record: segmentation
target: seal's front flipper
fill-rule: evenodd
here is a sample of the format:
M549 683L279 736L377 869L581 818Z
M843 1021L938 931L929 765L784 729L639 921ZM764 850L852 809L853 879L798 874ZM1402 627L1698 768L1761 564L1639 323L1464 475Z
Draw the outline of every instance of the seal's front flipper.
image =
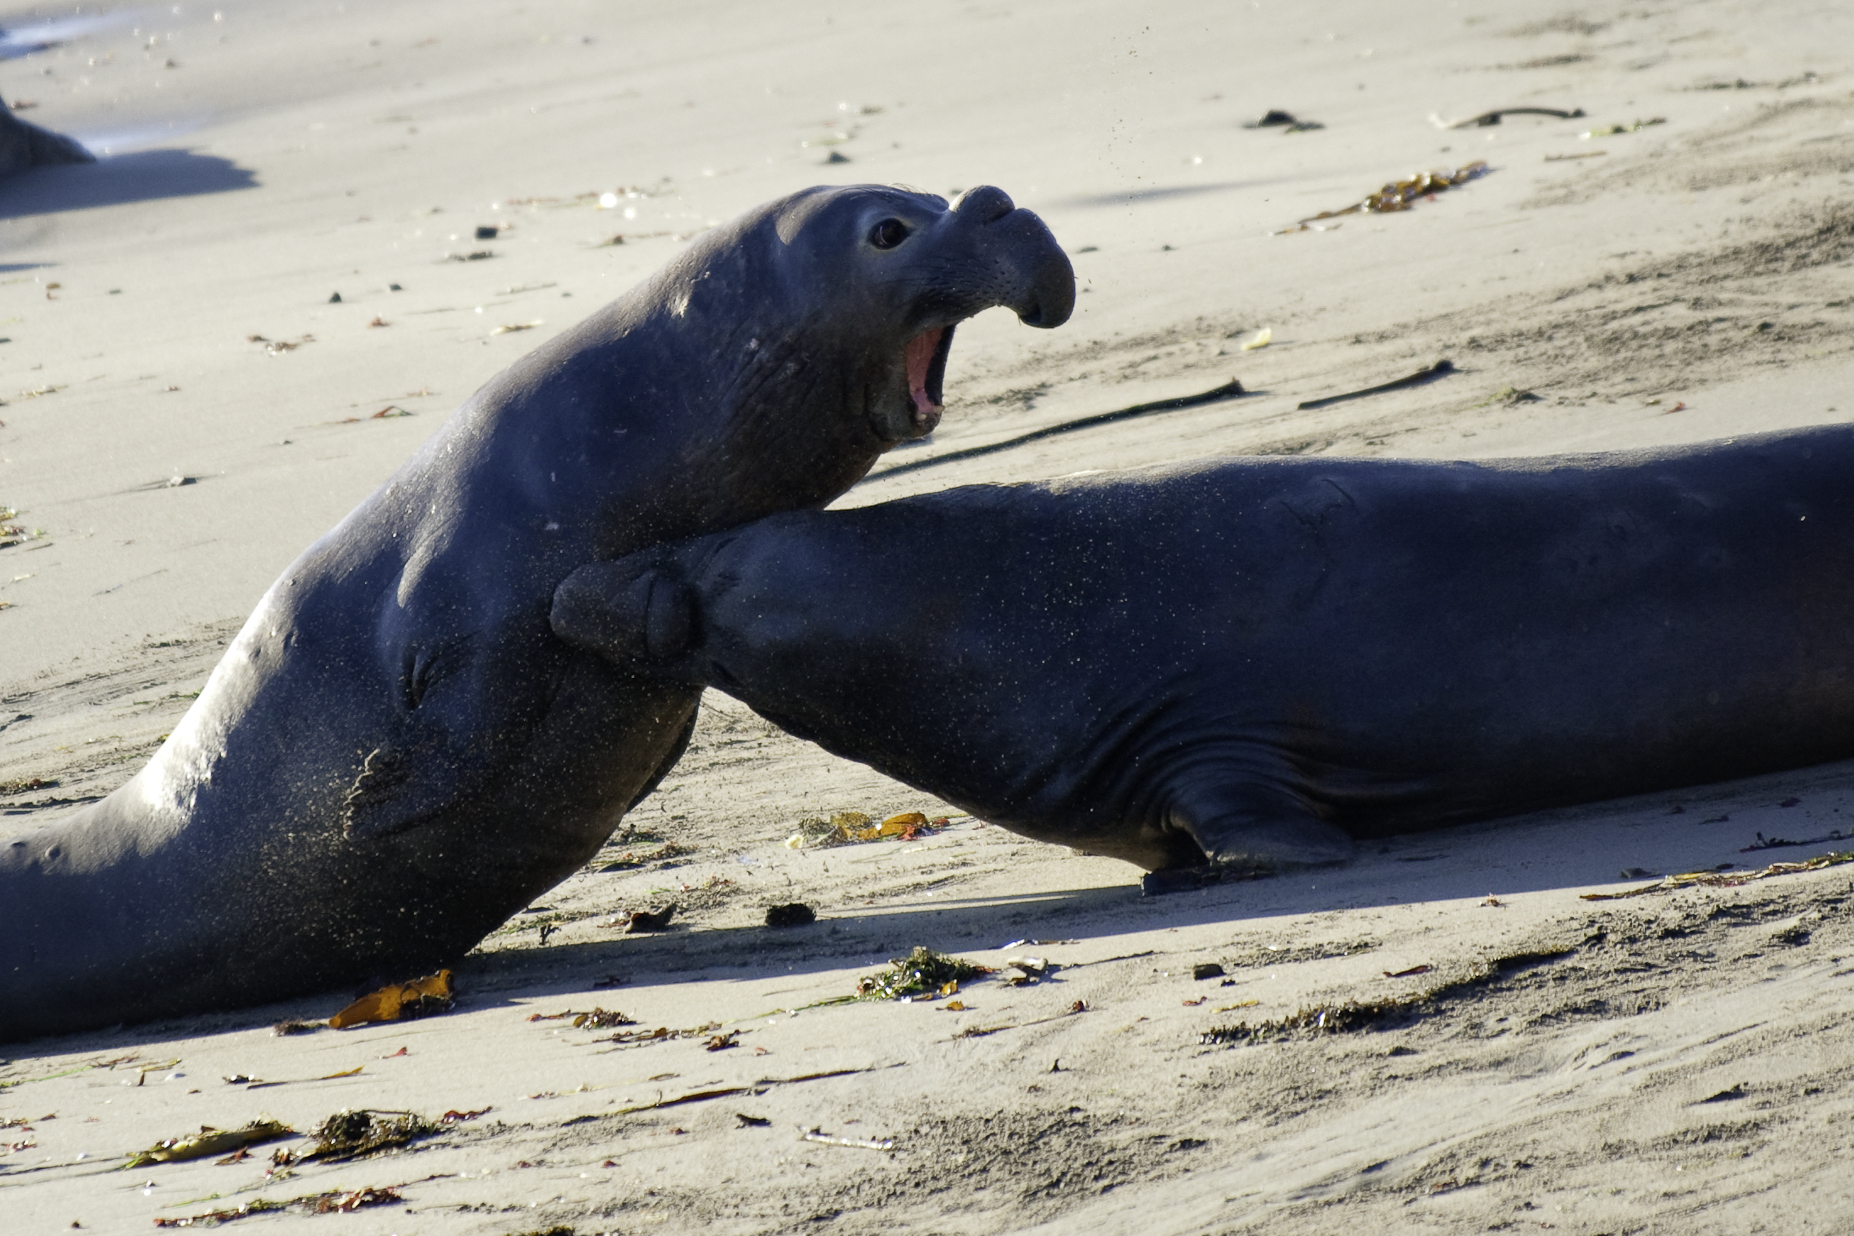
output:
M1202 866L1184 863L1163 867L1144 882L1148 892L1181 891L1213 882L1212 873L1245 874L1343 862L1352 858L1353 841L1343 830L1319 818L1310 805L1290 789L1257 779L1180 791L1171 813L1171 829L1190 838L1204 857Z
M343 811L344 832L352 839L385 836L438 819L484 796L498 775L515 763L553 692L536 690L534 678L548 674L548 668L511 650L502 657L473 652L466 642L432 651L407 654L394 723L372 751L357 752L359 768L346 793Z
M479 789L487 778L480 764L463 770L455 759L447 758L441 743L378 747L364 755L361 769L345 795L343 814L344 831L349 837L371 838L399 832L440 816Z

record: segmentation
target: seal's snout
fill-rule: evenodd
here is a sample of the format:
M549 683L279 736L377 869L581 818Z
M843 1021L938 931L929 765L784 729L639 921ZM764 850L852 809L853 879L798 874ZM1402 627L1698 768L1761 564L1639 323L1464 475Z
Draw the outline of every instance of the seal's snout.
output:
M1067 321L1073 310L1076 293L1072 264L1042 220L1031 211L1018 208L1004 191L990 185L968 191L960 200L954 213L964 226L974 228L981 249L993 257L998 284L994 288L995 302L1011 308L1026 325L1051 329Z
M971 217L981 224L993 223L1016 210L1014 203L1007 193L994 186L985 185L978 187L962 195L955 210L962 218Z
M550 615L551 628L563 641L593 650L614 661L656 663L675 659L690 650L694 631L694 600L689 588L664 567L655 554L642 554L614 562L589 565L574 572L556 590Z

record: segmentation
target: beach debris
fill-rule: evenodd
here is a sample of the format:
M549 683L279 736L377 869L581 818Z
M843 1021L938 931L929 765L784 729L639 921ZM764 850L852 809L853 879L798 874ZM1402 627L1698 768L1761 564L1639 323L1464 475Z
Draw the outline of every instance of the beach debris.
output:
M1477 408L1497 403L1512 406L1522 403L1541 402L1541 397L1531 391L1508 386L1502 388L1480 402L1472 406Z
M239 1129L223 1130L203 1125L198 1133L166 1139L145 1150L130 1156L119 1170L127 1170L155 1163L176 1162L222 1154L255 1144L298 1135L296 1131L273 1119L266 1118L254 1121Z
M1370 387L1337 395L1302 402L1297 405L1297 410L1312 410L1355 399L1426 384L1441 377L1457 372L1451 361L1442 358L1432 366L1405 377Z
M1186 999L1182 1001L1183 1007L1195 1007L1200 1006L1207 1002L1209 996L1202 996L1192 999Z
M492 240L498 237L500 230L499 225L477 225L474 230L474 240Z
M1218 1007L1215 1011L1221 1013L1259 1005L1259 999L1249 999Z
M1499 899L1494 894L1490 893L1476 904L1481 907L1487 907L1504 908L1507 904Z
M955 1035L953 1039L983 1037L1008 1030L1046 1024L1088 1012L1085 1001L1076 1000L1066 1009L1052 1015L1017 1023L1006 1023L987 1027L969 1026L963 1029ZM1142 1017L1140 1021L1147 1020Z
M542 320L534 320L529 322L498 325L489 332L492 336L529 330L543 325Z
M1665 118L1657 117L1646 120L1637 120L1628 125L1617 124L1590 130L1579 135L1582 140L1627 134L1667 123Z
M626 934L662 931L667 929L678 907L675 903L671 903L658 910L636 910L620 917Z
M609 989L623 984L628 980L623 976L612 974L608 974L596 978L591 985L593 990Z
M1251 338L1240 344L1240 350L1245 352L1267 347L1272 341L1272 328L1262 328Z
M475 1120L491 1111L494 1107L487 1107L471 1111L448 1110L439 1118L438 1123L442 1125L451 1125Z
M878 823L866 813L855 811L836 812L827 820L822 817L809 817L801 821L796 832L784 844L791 849L819 848L891 838L910 841L935 833L947 824L946 817L931 820L920 811L893 814Z
M738 1028L734 1030L712 1035L705 1044L705 1050L712 1052L729 1049L738 1046L738 1037L741 1032Z
M495 256L494 252L489 250L478 250L463 254L447 253L443 260L451 262L467 262L491 259Z
M1755 843L1741 848L1738 852L1747 853L1767 849L1799 847L1833 841L1854 840L1854 835L1845 834L1839 828L1821 836L1800 840L1791 840L1775 836L1768 837L1757 831ZM1797 800L1786 800L1778 806L1794 805Z
M349 1213L371 1206L400 1203L405 1200L395 1188L369 1188L348 1191L339 1190L274 1202L259 1198L230 1209L223 1209L185 1217L154 1219L154 1226L161 1227L214 1226L259 1214L289 1211L312 1214Z
M1058 967L1041 957L1008 958L1003 965L1008 968L1018 970L1018 974L1005 976L1004 981L1012 986L1024 986L1031 985L1051 975ZM940 994L945 995L957 991L957 984L953 983L950 990L943 988Z
M949 985L995 973L993 968L937 952L924 946L917 946L904 958L891 960L891 968L859 979L852 999L867 1000L911 999L937 995Z
M812 907L804 903L795 902L772 906L767 909L765 920L767 926L773 928L784 928L810 925L816 921L816 913Z
M968 1007L962 1000L954 999L939 1007L940 1011L946 1011L959 1012L968 1011Z
M0 781L0 794L14 795L44 788L56 788L60 783L55 779L45 779L37 777L11 779Z
M358 999L328 1019L328 1025L335 1030L364 1024L413 1019L449 1011L454 1003L451 969L442 969L436 973L405 983L383 987Z
M894 1139L863 1139L839 1137L825 1134L820 1127L815 1126L807 1130L800 1127L801 1140L824 1144L891 1152L895 1147Z
M1489 170L1486 162L1478 160L1456 169L1416 173L1406 179L1385 185L1356 203L1337 210L1327 211L1300 220L1296 225L1277 231L1277 235L1306 230L1323 230L1314 225L1319 221L1360 213L1393 213L1408 210L1419 199L1465 184L1486 174Z
M535 1013L526 1018L529 1022L570 1019L574 1028L605 1029L638 1024L620 1011L608 1011L596 1006L593 1010L583 1012L570 1010L554 1014Z
M647 863L664 861L695 853L697 847L671 842L664 842L656 852L642 852L635 850L627 850L616 859L604 862L596 867L597 872L604 873L638 868ZM631 841L634 835L643 840L652 841L657 839L648 835L626 834L625 842Z
M1580 895L1580 899L1588 901L1616 900L1695 887L1736 887L1763 879L1818 870L1854 862L1854 852L1836 851L1798 862L1772 864L1762 869L1743 871L1709 870L1668 875L1657 883L1615 893L1588 893Z
M850 157L837 150L832 150L823 161L825 165L836 164L846 164L852 161Z
M301 1153L282 1148L273 1154L272 1161L279 1166L291 1166L317 1160L329 1163L344 1162L403 1146L417 1139L443 1131L444 1126L408 1111L355 1109L340 1111L330 1116L308 1135L315 1144Z
M1279 127L1286 133L1292 133L1317 130L1325 128L1321 122L1300 119L1285 110L1269 109L1258 120L1245 123L1242 127L1249 129L1274 128Z
M772 1122L769 1118L759 1117L737 1112L735 1117L739 1123L737 1127L743 1128L752 1127L770 1127Z
M1223 967L1217 963L1212 962L1208 963L1198 963L1193 966L1192 978L1196 981L1223 977L1226 973Z
M327 1027L327 1022L308 1022L292 1020L284 1020L272 1026L272 1035L281 1037L312 1033Z
M1384 971L1384 978L1404 978L1430 973L1434 967L1428 964L1422 964L1396 972Z
M1609 152L1605 150L1593 150L1580 152L1543 155L1543 161L1548 162L1567 161L1599 157L1605 157Z
M833 1070L785 1078L763 1078L753 1084L700 1091L669 1099L661 1099L655 1102L617 1110L613 1115L625 1115L741 1095L756 1096L775 1086L798 1084L877 1071L877 1067L900 1067L892 1065Z
M1137 404L1114 411L1087 416L1029 432L995 443L951 451L885 468L865 479L885 477L996 453L1050 437L1153 414L1193 408L1250 395L1238 379L1232 378L1226 383L1198 394ZM987 827L981 820L978 827Z
M1311 1033L1334 1033L1366 1028L1393 1015L1406 1012L1411 1006L1429 998L1419 995L1361 1002L1349 1000L1343 1003L1305 1006L1284 1017L1251 1024L1245 1021L1229 1026L1212 1028L1200 1035L1200 1045L1255 1044Z
M313 334L305 334L294 340L286 340L282 339L272 340L258 334L246 336L248 342L264 344L266 353L272 356L278 356L294 350L305 344L315 341Z
M1429 120L1440 130L1456 130L1477 127L1488 127L1501 124L1506 115L1535 115L1558 119L1576 119L1585 117L1585 113L1580 107L1567 110L1539 107L1512 107L1492 110L1466 119L1451 121L1444 120L1439 114L1431 113Z
M342 303L342 295L336 290L329 298L327 303L334 304Z
M390 323L386 321L383 317L377 315L366 324L368 328L382 328L390 326Z
M684 1039L711 1038L721 1029L721 1022L711 1022L685 1029L671 1029L667 1027L659 1027L649 1030L621 1030L607 1037L590 1041L616 1043L621 1048L627 1048Z

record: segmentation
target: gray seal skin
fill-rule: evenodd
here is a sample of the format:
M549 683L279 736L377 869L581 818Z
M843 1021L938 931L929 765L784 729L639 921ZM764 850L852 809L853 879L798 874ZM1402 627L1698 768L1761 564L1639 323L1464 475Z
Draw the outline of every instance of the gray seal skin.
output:
M656 784L686 746L700 692L693 685L639 676L553 638L547 621L553 590L577 566L785 510L822 505L851 486L887 448L934 428L954 324L988 307L1006 305L1032 326L1058 326L1073 308L1073 270L1045 226L994 187L971 190L953 210L939 197L864 185L802 191L707 233L660 273L488 382L379 490L295 562L264 596L194 705L147 767L119 790L69 820L0 844L0 1038L17 1038L274 999L382 977L398 979L453 961L493 928L588 860L627 810Z
M852 510L792 514L575 572L557 593L551 622L561 636L670 681L713 684L788 730L1017 832L1139 863L1153 891L1191 885L1192 872L1338 861L1364 838L1854 757L1854 428L1846 425L1669 450L1470 463L1243 457L1027 484L974 486Z

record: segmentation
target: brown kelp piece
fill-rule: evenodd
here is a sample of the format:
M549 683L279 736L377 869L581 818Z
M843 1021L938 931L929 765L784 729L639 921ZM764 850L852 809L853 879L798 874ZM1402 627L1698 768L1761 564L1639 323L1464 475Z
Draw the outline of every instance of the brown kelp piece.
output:
M1432 117L1432 121L1440 128L1452 130L1500 125L1506 115L1534 115L1560 119L1584 118L1585 112L1580 107L1567 110L1539 107L1512 107L1492 110L1467 119L1450 122L1441 121L1439 117Z
M351 1191L339 1190L274 1202L259 1198L234 1208L222 1209L191 1216L154 1219L156 1227L173 1227L214 1226L259 1214L289 1211L311 1214L350 1213L372 1206L400 1203L405 1200L394 1187L380 1188L363 1188Z
M405 983L383 987L355 1001L331 1017L328 1022L330 1028L343 1029L363 1024L413 1019L447 1011L453 1007L452 970L444 969L434 974Z
M1417 173L1403 180L1387 184L1358 202L1338 210L1324 211L1301 220L1294 226L1282 231L1321 230L1314 226L1319 221L1358 213L1393 213L1408 210L1417 200L1465 184L1486 174L1489 170L1486 162L1478 160L1456 169Z
M1431 366L1408 376L1359 390L1302 402L1297 405L1297 410L1311 410L1354 399L1421 385L1457 371L1450 360L1442 359Z
M678 907L675 903L671 903L660 909L632 911L628 917L624 930L627 934L662 931L667 929Z
M1854 861L1854 852L1837 851L1821 855L1800 862L1772 864L1764 868L1746 871L1702 871L1669 875L1656 883L1615 893L1589 893L1580 895L1580 899L1588 901L1623 899L1693 887L1734 887L1772 877L1813 871Z
M442 1131L444 1126L411 1112L360 1109L337 1112L308 1134L315 1142L308 1150L296 1153L281 1149L272 1157L279 1166L290 1166L310 1161L341 1162L404 1146L417 1139Z
M203 1125L199 1133L166 1139L145 1150L131 1156L120 1171L156 1163L182 1161L228 1153L251 1145L297 1135L296 1131L273 1119L260 1119L238 1129L224 1131Z

